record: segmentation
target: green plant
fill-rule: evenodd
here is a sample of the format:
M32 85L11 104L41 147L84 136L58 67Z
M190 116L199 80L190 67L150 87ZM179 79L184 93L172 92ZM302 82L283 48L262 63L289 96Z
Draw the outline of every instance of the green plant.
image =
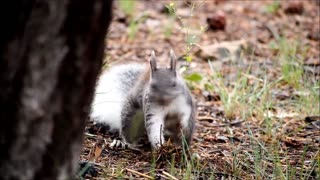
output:
M119 6L120 8L127 16L132 17L135 9L136 2L133 0L119 0L118 3L119 1Z
M184 136L182 136L182 151L180 163L180 169L184 169L183 176L182 180L183 179L198 179L200 174L201 170L204 166L203 164L200 164L197 154L192 154L192 153Z
M168 9L169 17L169 24L168 22L165 26L165 37L168 38L171 36L173 29L174 22L175 22L178 17L176 14L176 8L174 3L172 2L168 5L166 5L167 11Z
M133 0L119 0L119 6L120 8L127 17L128 19L129 24L128 27L128 36L130 40L133 40L135 38L136 34L138 31L139 25L143 22L148 18L148 14L149 13L145 12L140 15L136 17L135 16L136 2Z
M119 179L122 179L124 176L124 167L123 162L120 162L119 164L118 162L115 170L116 177Z
M130 40L133 40L135 37L138 30L140 24L145 21L148 17L149 16L148 13L144 12L146 13L144 13L140 16L135 19L131 20L129 24L128 31L128 35Z
M194 16L194 12L197 7L203 4L204 1L198 1L196 2L189 2L191 3L184 2L190 7L190 11L189 16L185 19L177 15L177 9L175 3L172 2L166 5L167 10L169 14L169 22L165 27L165 35L167 38L172 35L171 34L173 30L174 24L177 20L179 27L180 32L184 34L184 41L186 46L185 49L184 54L184 58L187 62L191 62L193 58L193 55L191 51L193 46L200 46L196 44L199 41L201 33L205 32L206 31L206 27L204 26L200 26L200 30L197 28L192 28L190 25L190 19ZM193 88L198 85L201 84L202 80L203 79L201 74L197 73L191 73L193 74L188 74L184 76L185 79L190 87ZM181 73L185 72L187 69L185 66L185 68L181 70Z
M201 74L197 73L191 73L193 74L188 74L184 76L184 78L188 83L190 87L194 87L202 82L203 78L203 76Z
M263 106L256 106L260 102L261 105L265 105L264 104L267 99L266 97L267 88L263 85L267 85L263 80L259 79L252 79L254 80L252 85L248 86L249 78L250 76L247 75L251 68L248 68L247 72L238 71L236 81L229 85L227 81L223 77L221 73L215 70L209 60L209 66L211 71L208 80L208 84L212 84L207 87L212 87L212 93L218 93L222 103L226 117L230 119L235 119L233 118L240 117L245 119L251 115L251 116L255 113L256 116L263 117L264 109L263 111Z
M171 2L170 4L166 5L166 7L168 11L170 16L170 20L168 25L167 25L165 29L165 34L167 38L171 35L173 28L174 21L178 21L179 25L179 29L183 34L184 32L184 40L186 45L185 52L184 51L185 56L184 59L188 62L192 61L193 57L191 51L194 45L195 46L200 46L196 43L200 40L200 35L207 30L207 26L200 26L200 28L192 28L191 25L190 20L194 15L194 13L195 9L204 3L204 1L194 1L196 2L191 1L190 3L184 2L190 7L190 11L189 16L185 19L184 19L176 14L177 10L175 4L176 3Z
M274 1L270 4L265 7L265 11L269 13L274 14L280 9L281 5L279 1L280 0L276 0Z
M171 160L169 164L170 164L170 172L169 170L170 174L175 175L176 173L175 162L176 164L175 159L175 154L173 154L171 158Z
M319 90L320 92L320 81L316 82L312 82L304 81L306 82L300 86L303 86L296 90L296 92L298 92L297 98L294 99L290 101L290 104L292 104L292 108L296 110L301 116L316 115L320 115L320 111L319 106L320 108L320 103L319 98L320 100L320 95Z
M308 49L304 48L300 47L300 46L297 41L290 41L285 38L281 37L277 41L270 44L270 48L274 50L278 54L277 56L279 60L280 63L283 80L290 85L291 85L296 88L298 88L301 83L301 82L303 75L303 59L298 57L297 54L304 56Z
M150 175L153 177L155 177L156 173L156 158L155 154L152 154L151 158L150 167Z

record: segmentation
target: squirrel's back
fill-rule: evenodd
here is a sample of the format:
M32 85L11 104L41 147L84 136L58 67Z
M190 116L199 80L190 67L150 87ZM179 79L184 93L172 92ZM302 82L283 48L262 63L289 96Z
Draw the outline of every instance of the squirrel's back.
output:
M148 67L146 63L131 62L124 64L116 64L110 67L107 71L102 73L99 80L96 88L94 100L92 104L91 111L91 119L97 122L100 122L110 127L110 130L119 130L121 125L121 118L120 116L124 101L128 92L133 88L134 84L138 81L140 76L145 72L146 72Z

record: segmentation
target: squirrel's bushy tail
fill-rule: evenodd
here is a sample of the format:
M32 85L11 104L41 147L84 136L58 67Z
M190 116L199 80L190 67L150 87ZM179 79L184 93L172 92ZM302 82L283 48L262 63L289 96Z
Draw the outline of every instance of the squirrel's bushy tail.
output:
M111 67L108 71L102 74L98 82L95 94L94 100L91 107L91 114L90 118L94 121L102 123L110 127L110 130L119 130L121 126L121 110L123 106L123 102L125 99L127 94L137 81L139 76L147 67L143 64L134 63L128 64L122 64Z

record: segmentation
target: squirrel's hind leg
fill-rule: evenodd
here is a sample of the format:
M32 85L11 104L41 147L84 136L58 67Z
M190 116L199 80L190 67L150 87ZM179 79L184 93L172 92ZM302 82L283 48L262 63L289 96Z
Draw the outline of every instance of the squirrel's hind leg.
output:
M130 144L133 148L137 142L143 135L145 131L144 127L144 122L142 110L141 110L139 102L134 98L129 98L124 102L124 106L121 112L121 122L120 135L125 144Z

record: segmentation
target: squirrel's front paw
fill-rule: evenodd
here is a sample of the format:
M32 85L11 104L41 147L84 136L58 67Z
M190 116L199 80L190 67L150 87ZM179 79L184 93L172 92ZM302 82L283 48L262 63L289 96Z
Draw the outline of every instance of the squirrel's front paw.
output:
M140 151L135 145L127 143L125 141L117 139L112 140L114 141L108 146L111 148L116 148L129 149L137 151L141 152Z
M114 139L112 143L111 143L109 147L112 148L119 148L126 149L128 146L128 144L120 140L116 139Z
M157 151L158 150L162 147L162 144L158 143L156 143L152 145L152 149Z

